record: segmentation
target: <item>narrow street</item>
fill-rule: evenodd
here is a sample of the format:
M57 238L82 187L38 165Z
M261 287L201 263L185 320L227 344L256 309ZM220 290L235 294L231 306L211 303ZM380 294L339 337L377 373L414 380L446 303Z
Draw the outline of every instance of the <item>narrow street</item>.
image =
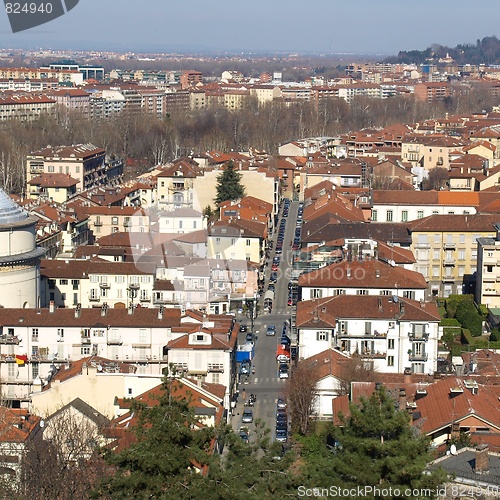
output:
M247 399L252 392L257 398L253 408L254 420L261 419L271 431L271 436L274 440L276 421L276 405L277 399L285 394L286 384L287 379L279 379L278 366L276 359L276 350L279 345L284 322L291 317L292 307L287 305L288 295L288 280L291 255L291 241L293 240L297 215L298 203L291 203L287 220L284 240L277 280L275 287L275 296L272 313L264 313L261 299L259 314L255 320L254 334L256 335L254 360L253 365L255 372L247 377L243 376L239 388L240 396L232 418L232 427L236 431L241 427L247 427L250 431L250 440L255 424L242 424L241 419L245 407L242 394L244 389ZM266 276L265 291L267 288L271 271L271 263L276 253L272 250L266 270ZM266 335L268 325L276 325L276 333L273 337ZM245 333L240 333L239 343L245 343ZM246 323L250 329L250 321L243 318L238 318L242 323ZM277 230L273 236L274 250L276 246ZM283 211L281 207L279 222Z

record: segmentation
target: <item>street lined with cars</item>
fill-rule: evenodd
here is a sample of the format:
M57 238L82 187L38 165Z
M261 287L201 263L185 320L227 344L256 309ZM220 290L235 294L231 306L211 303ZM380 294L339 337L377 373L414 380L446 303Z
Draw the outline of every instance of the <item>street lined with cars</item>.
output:
M267 290L260 305L259 313L245 330L241 330L241 338L247 343L252 343L252 360L245 364L244 373L240 368L239 372L238 402L233 411L233 426L236 430L244 428L248 439L252 442L252 426L257 419L261 420L271 431L272 438L281 443L287 443L289 423L285 398L286 382L292 374L293 365L292 361L296 359L297 349L292 345L291 313L297 299L297 287L286 278L290 260L291 244L294 240L296 228L293 221L297 213L298 204L285 199L281 212L282 217L279 222L274 253L270 253L266 271ZM252 400L252 409L248 408L250 396Z

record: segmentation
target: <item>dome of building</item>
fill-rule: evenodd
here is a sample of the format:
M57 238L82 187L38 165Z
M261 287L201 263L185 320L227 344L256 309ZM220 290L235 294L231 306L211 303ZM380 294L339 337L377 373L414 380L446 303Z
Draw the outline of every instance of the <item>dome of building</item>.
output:
M0 188L0 225L5 224L10 224L26 220L28 216L27 212L18 205Z

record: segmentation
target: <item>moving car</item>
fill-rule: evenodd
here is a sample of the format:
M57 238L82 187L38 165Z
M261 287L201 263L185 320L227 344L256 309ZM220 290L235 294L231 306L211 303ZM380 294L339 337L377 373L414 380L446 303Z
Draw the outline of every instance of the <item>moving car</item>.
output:
M246 334L246 342L254 342L254 336L252 332L250 332Z
M249 433L247 428L243 427L239 429L239 434L240 438L246 443L249 443Z
M244 333L248 332L247 331L247 325L242 324L239 328L239 332Z
M267 326L266 335L269 336L274 336L276 333L276 326L274 325L269 325Z
M253 421L253 411L250 409L245 409L243 412L242 419L242 423L252 423Z
M288 365L285 363L280 363L279 368L279 379L282 379L289 378L289 374Z

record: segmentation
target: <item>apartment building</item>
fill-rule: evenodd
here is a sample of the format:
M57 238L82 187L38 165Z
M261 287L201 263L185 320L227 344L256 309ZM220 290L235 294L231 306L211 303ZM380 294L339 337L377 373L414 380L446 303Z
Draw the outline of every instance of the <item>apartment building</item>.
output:
M79 181L66 174L53 173L49 174L42 173L41 175L34 177L28 182L29 188L27 192L27 198L35 200L46 201L60 203L64 203L77 192L77 185Z
M26 158L27 180L28 184L33 177L46 173L56 173L68 175L79 182L78 189L85 190L106 184L121 177L123 173L123 165L121 161L108 161L104 149L97 147L91 143L68 146L47 147L38 151L30 153Z
M187 158L181 158L168 167L164 168L157 176L157 201L160 209L169 210L173 210L179 208L193 208L198 211L202 211L206 206L199 208L194 206L194 181L198 175L203 174L196 161Z
M30 393L35 389L40 390L57 372L61 364L69 363L93 355L112 360L130 364L137 367L137 373L156 375L161 375L164 368L168 367L167 348L168 342L186 331L186 327L176 334L172 333L173 329L180 326L180 311L175 309L164 309L133 308L125 309L104 307L100 308L79 309L56 308L52 306L47 309L0 309L0 321L2 325L0 336L0 376L2 387L2 396L14 406L26 405L30 399Z
M493 309L495 316L499 316L498 311L500 307L500 224L498 221L494 226L495 234L489 237L482 237L477 239L477 269L475 295L475 299L477 303L486 305L489 309Z
M153 303L153 290L155 278L155 267L154 263L147 270L145 263L138 266L130 262L111 262L100 260L85 259L81 260L70 259L66 260L43 260L41 264L41 304L46 307L53 303L55 307L70 308L75 308L79 305L84 308L101 307L104 303L113 308L118 307L125 308L139 304L143 307L151 307Z
M415 96L418 100L423 101L430 103L437 101L441 101L451 96L452 92L451 84L448 82L423 82L414 84L414 92Z
M0 97L0 121L5 121L15 119L22 121L32 121L39 118L44 115L53 116L55 112L56 101L52 98L42 95L34 95L28 94L24 93Z
M332 347L350 356L357 355L375 371L381 373L433 373L437 368L437 362L440 315L435 305L421 301L389 296L363 295L354 298L347 295L339 295L332 297L298 302L296 324L298 331L300 357L305 359L318 354Z
M150 217L147 211L139 207L123 206L91 206L85 210L89 217L89 227L96 239L118 232L124 232L135 233L133 232L148 233L150 230Z
M472 215L434 215L409 223L412 241L412 249L417 262L417 270L424 276L428 283L428 291L432 296L447 297L451 294L474 293L474 285L475 273L479 272L478 249L478 240L486 238L494 238L496 234L495 225L499 220L499 216L482 214Z

